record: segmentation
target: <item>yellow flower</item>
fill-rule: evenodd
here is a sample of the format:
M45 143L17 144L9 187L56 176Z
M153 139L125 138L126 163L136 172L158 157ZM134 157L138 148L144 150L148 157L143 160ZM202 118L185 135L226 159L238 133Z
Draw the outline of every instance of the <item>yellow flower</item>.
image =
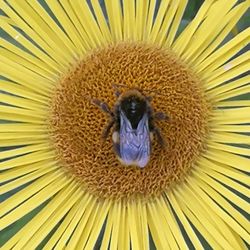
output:
M97 0L88 1L46 0L46 9L38 1L1 1L1 8L6 15L0 16L1 27L6 34L1 38L0 68L2 77L0 81L0 159L1 181L0 193L5 197L0 206L0 225L2 237L13 224L29 216L29 220L12 236L6 239L2 249L33 249L43 245L45 249L93 249L98 239L101 243L101 249L149 249L152 243L158 249L201 249L209 245L213 249L246 249L250 243L249 222L245 215L250 209L248 201L250 138L250 109L249 92L249 52L240 52L250 41L250 28L245 29L230 41L225 43L225 38L250 6L250 1L210 0L205 1L197 14L181 34L177 34L188 0L173 1L162 0L158 9L156 1L143 0L131 1L107 0L102 8ZM167 145L163 148L154 140L149 164L143 169L133 166L123 166L117 159L112 147L111 135L103 142L101 138L101 133L108 121L108 116L91 103L91 98L106 102L112 110L116 102L114 84L121 85L119 90L124 94L129 89L138 88L144 95L152 97L152 106L155 111L162 111L170 117L169 121L155 121Z

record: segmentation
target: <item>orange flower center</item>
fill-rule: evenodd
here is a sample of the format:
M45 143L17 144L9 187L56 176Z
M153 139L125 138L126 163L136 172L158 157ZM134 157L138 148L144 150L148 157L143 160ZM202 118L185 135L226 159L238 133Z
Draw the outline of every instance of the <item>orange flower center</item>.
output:
M101 197L118 199L135 197L153 197L160 194L172 185L182 179L194 163L197 157L203 150L204 140L207 133L207 119L209 111L209 106L204 95L201 82L195 74L170 51L150 45L134 43L121 43L91 52L65 75L61 79L56 90L52 101L50 123L54 142L62 166L79 180L88 191ZM91 103L90 99L94 98L107 103L112 110L117 101L112 84L119 84L127 86L119 89L122 93L134 88L140 89L143 94L152 97L151 103L154 110L164 112L170 117L170 121L155 121L156 125L160 130L163 137L167 144L163 149L155 139L152 144L152 151L148 165L144 169L134 166L123 166L118 160L112 146L111 132L106 141L103 141L101 136L103 130L110 118L96 106Z

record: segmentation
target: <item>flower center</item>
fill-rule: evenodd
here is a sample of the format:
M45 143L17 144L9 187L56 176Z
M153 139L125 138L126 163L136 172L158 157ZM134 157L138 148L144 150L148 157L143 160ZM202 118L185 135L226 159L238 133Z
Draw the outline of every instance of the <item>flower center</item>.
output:
M69 71L66 75L62 77L54 94L51 107L51 130L61 164L80 181L85 189L101 197L115 199L136 197L153 197L160 194L173 184L181 180L192 166L196 159L203 149L203 143L207 129L207 119L209 108L202 89L200 81L194 73L171 52L154 46L137 43L121 43L94 51L88 55ZM140 89L144 95L152 97L151 104L155 112L163 112L168 115L170 119L165 121L155 121L155 125L159 128L166 143L166 147L162 147L155 138L152 143L152 150L149 163L144 169L134 166L124 166L118 160L112 146L112 129L106 141L102 141L102 132L110 118L99 108L91 103L90 99L97 99L108 104L112 111L117 101L113 84L125 85L118 89L123 93L134 88Z

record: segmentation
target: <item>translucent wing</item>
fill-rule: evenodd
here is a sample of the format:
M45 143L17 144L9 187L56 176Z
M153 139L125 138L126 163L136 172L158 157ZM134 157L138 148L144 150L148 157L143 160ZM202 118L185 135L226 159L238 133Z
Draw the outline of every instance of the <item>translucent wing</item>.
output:
M130 122L127 118L125 114L121 111L120 120L120 155L121 159L125 165L136 165L142 168L148 163L150 155L150 136L148 124L148 118L147 114L144 114L137 127L137 129L133 129Z

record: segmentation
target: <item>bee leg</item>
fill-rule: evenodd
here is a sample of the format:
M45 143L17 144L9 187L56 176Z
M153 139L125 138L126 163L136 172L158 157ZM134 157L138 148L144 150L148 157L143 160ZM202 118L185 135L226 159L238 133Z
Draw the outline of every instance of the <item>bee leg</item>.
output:
M97 99L94 99L92 100L93 104L94 104L100 108L101 108L102 111L108 114L112 117L114 116L113 112L112 112L107 104L107 103L101 101Z
M167 120L170 118L163 112L158 112L154 113L154 114L153 116L155 120Z
M104 129L102 133L102 137L103 139L107 139L108 135L110 131L110 130L114 124L115 122L115 120L113 119L109 121L109 122Z
M162 148L165 147L165 141L161 134L160 130L158 129L160 128L154 127L153 126L153 131L155 134L157 138L158 142L161 146Z

